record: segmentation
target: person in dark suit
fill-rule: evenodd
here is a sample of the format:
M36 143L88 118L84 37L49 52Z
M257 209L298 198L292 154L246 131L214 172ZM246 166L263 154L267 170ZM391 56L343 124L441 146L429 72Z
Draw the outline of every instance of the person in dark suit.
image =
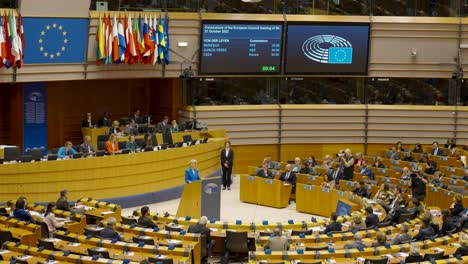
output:
M391 242L392 245L395 245L407 243L411 241L412 239L411 235L409 233L408 235L409 229L408 225L403 223L400 227L400 232Z
M140 124L142 123L142 119L140 115L140 109L136 109L132 115L130 117L129 115L129 120L131 120L135 121L136 124Z
M190 164L190 167L186 169L185 174L185 181L187 184L200 180L199 174L197 168L196 169L197 164L197 160L193 159L192 159L189 164Z
M425 167L424 174L434 175L433 174L438 171L437 164L434 160L429 160L426 164L426 169Z
M353 190L353 193L361 197L367 197L368 193L367 194L367 189L365 185L365 182L362 180L359 181L359 186Z
M423 218L421 227L418 233L413 238L414 240L419 241L426 239L434 235L434 230L431 226L430 219L428 218Z
M68 191L66 190L62 190L60 193L60 197L57 201L56 204L56 208L59 210L67 211L71 211L71 209L68 200Z
M116 224L116 219L113 217L111 217L107 219L107 226L103 229L100 231L99 236L103 239L115 239L116 241L120 241L122 240L120 236L114 229Z
M371 207L367 207L365 208L366 216L365 221L367 229L368 228L370 228L376 226L379 222L378 216L373 213L373 208Z
M365 159L364 161L363 159L361 168L359 172L362 176L366 176L369 177L370 180L375 180L375 175L371 168L371 167Z
M256 175L256 176L260 177L273 179L274 177L272 173L268 168L268 163L264 163L262 166L262 169L257 172Z
M468 254L468 234L461 232L460 231L459 242L460 246L453 255L456 256L467 256Z
M222 180L223 190L227 190L226 189L230 190L230 186L232 182L232 170L234 158L234 153L232 149L230 148L231 144L230 140L225 142L225 148L221 150L220 156L222 171Z
M20 197L16 202L15 207L13 213L13 218L14 218L21 221L30 222L34 222L34 221L31 215L27 210L27 203L26 198L22 197Z
M207 258L209 258L212 254L212 248L213 248L215 244L215 240L212 240L210 235L211 231L210 229L206 227L208 220L209 219L205 216L201 216L197 224L191 225L189 227L187 232L190 233L200 234L206 237L206 243L207 255L203 256L202 261L205 262Z
M117 135L121 133L120 125L118 121L114 121L111 128L109 128L109 133L107 134L113 134Z
M91 113L87 113L86 115L86 119L82 120L81 128L82 127L84 127L93 128L96 124L92 118L92 114Z
M404 200L401 196L398 200L397 204L399 204L399 206L393 209L388 213L387 220L391 221L393 223L397 224L399 221L400 216L403 214L408 214L409 212L406 208L404 204Z
M296 174L292 171L292 167L291 164L287 164L285 168L285 172L283 172L280 176L279 180L284 181L282 182L287 182L292 185L292 193L296 192L295 191L296 179L297 179Z
M354 235L354 240L352 242L345 244L344 248L346 249L350 249L365 248L366 246L362 241L362 234L358 232L357 231Z
M337 216L336 212L332 212L330 217L331 223L327 225L324 231L324 234L326 234L333 231L337 232L342 231L342 225L339 221L338 223L337 220L338 216Z
M444 156L445 155L443 151L439 146L437 141L434 141L433 144L431 152L431 155L442 156Z
M161 133L163 134L170 133L170 125L168 124L168 120L169 120L168 116L164 116L162 120L162 121L157 124L157 133Z
M103 126L107 126L107 127L111 126L112 122L107 112L104 112L103 117L99 120L98 125L102 127Z
M422 262L423 260L423 258L420 253L420 248L418 244L416 243L412 243L411 245L409 254L405 259L404 263L415 263Z
M83 155L84 156L92 156L94 153L95 152L91 141L91 137L88 135L87 134L84 138L84 142L80 145L80 151Z
M150 214L149 207L147 206L143 206L141 209L141 218L140 216L137 222L138 225L147 228L153 228L157 226L150 218Z
M439 235L441 236L445 236L449 234L449 231L453 231L454 230L456 226L455 225L450 217L450 213L449 210L445 209L443 209L441 213L442 219L442 227L439 231Z
M450 213L451 217L459 218L460 216L460 212L461 214L464 210L465 209L463 205L463 196L460 194L456 194L453 198L453 202L451 206L450 207Z

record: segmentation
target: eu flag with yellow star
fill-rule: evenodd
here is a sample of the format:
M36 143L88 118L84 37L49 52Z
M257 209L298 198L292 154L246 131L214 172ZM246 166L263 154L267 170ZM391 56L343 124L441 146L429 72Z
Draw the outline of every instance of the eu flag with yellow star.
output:
M24 64L44 64L67 63L84 63L86 58L86 46L88 42L88 19L84 18L33 18L23 17L23 25L26 44L24 51Z

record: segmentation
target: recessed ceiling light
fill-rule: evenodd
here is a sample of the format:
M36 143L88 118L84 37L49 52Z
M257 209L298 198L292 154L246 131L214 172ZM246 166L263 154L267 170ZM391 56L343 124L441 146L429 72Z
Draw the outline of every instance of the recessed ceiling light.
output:
M249 3L257 3L263 1L261 0L242 0L242 2Z

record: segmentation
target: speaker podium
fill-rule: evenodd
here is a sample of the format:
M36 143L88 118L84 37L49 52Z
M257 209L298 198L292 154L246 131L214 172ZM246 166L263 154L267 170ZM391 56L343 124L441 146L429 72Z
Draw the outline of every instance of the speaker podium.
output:
M217 176L203 179L189 184L184 185L184 189L181 198L177 212L177 217L184 217L189 216L193 218L199 218L204 215L208 217L209 219L214 218L219 221L220 217L221 184L221 177Z

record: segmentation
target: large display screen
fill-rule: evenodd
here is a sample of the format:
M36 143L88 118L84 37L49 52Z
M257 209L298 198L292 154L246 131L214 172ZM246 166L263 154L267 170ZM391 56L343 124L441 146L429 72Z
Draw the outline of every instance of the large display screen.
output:
M203 21L202 27L199 72L200 75L217 74L281 74L281 56L283 27L282 23L268 22L269 23L242 21Z
M369 24L363 23L290 23L287 27L286 54L285 63L285 74L334 74L341 75L352 74L367 75L369 44Z

